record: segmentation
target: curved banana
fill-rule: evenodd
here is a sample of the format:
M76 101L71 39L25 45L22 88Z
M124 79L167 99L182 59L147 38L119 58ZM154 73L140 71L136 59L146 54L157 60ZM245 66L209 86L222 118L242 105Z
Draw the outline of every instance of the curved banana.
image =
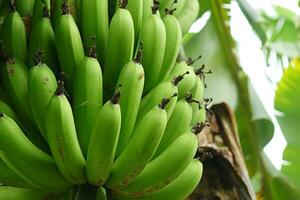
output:
M0 186L0 199L11 200L36 200L47 199L51 197L52 196L48 193L47 192L34 189L27 189L15 187L7 186Z
M109 93L113 91L120 73L124 65L131 60L133 56L134 42L134 28L133 21L131 15L129 11L125 9L126 5L126 1L121 0L121 4L114 15L110 23L108 42L104 70L104 86L105 90Z
M66 85L69 92L73 92L73 76L74 70L78 67L85 56L80 34L76 24L69 10L69 6L67 4L63 4L62 15L58 19L56 25L55 31L56 41L56 47L58 55L61 71L63 71L66 77Z
M183 61L179 63L176 63L174 67L175 68L171 71L170 75L165 78L165 80L171 80L174 76L178 76L184 73L186 73L184 80L183 80L179 83L178 84L178 99L180 99L184 97L187 93L189 93L196 83L197 79L197 77L194 71L194 68L187 62L189 61Z
M103 96L102 91L102 73L101 68L96 58L96 54L93 58L93 52L95 53L95 47L90 53L89 57L86 57L82 60L80 65L75 69L74 74L73 100L73 112L76 128L78 140L82 151L86 157L87 154L90 138L91 133L97 118L97 114L100 110L103 104L102 100Z
M86 172L88 181L91 185L101 186L105 183L112 169L113 164L119 136L121 125L121 111L119 103L120 93L121 92L117 91L110 101L105 104L97 116L97 121L94 126L89 145L87 160Z
M77 138L74 120L73 118L72 109L66 97L63 93L64 90L63 81L60 81L58 87L47 108L46 118L45 123L45 128L48 141L53 157L59 169L66 179L75 184L83 184L86 182L85 171L85 167L86 163L83 155L81 151L79 143Z
M49 153L49 151L48 147L46 143L41 137L40 135L35 132L37 130L33 130L32 127L28 126L25 121L23 124L22 122L15 112L7 102L0 99L0 112L6 115L15 121L21 128L21 129L25 131L25 133L30 140L39 148L47 153Z
M21 16L32 16L33 10L33 8L35 0L14 0L15 2L17 11L19 12Z
M190 28L197 18L198 16L200 7L199 2L198 0L185 0L185 3L183 7L180 12L181 13L177 13L176 16L181 26L183 36L188 32Z
M194 190L196 188L200 181L202 176L203 168L202 163L198 160L192 160L189 164L179 176L174 180L162 189L150 195L143 197L132 198L130 197L116 197L115 200L163 200L167 199L178 200L183 200L187 198Z
M8 166L11 169L19 176L27 182L32 185L43 190L47 191L60 192L64 191L68 189L72 186L61 174L57 168L55 163L52 157L43 152L30 142L15 122L7 116L0 114L0 157Z
M189 131L176 139L159 157L154 160L150 162L140 174L136 177L132 183L127 186L124 190L118 192L121 196L125 196L136 197L146 196L158 191L174 180L189 164L193 159L196 153L198 145L198 140L196 135Z
M36 23L33 27L31 34L29 43L28 62L30 66L31 67L35 65L35 55L36 53L40 48L43 52L43 62L53 71L56 76L58 76L59 72L57 53L55 45L55 38L54 31L52 27L51 22L49 18L49 10L47 10L47 7L44 7L43 12L43 14ZM39 1L41 0L37 0L37 2Z
M165 98L159 106L154 106L145 116L137 126L134 132L132 137L122 153L116 160L113 166L112 171L110 175L108 180L105 185L109 188L113 190L117 190L121 189L125 187L132 182L135 177L145 168L147 164L150 160L154 153L160 141L167 124L167 114L165 110L165 107L170 100Z
M145 96L143 98L141 102L136 123L137 124L145 115L148 111L156 105L158 105L161 100L161 99L166 98L173 97L170 102L167 106L166 108L168 119L170 118L175 107L177 100L177 95L178 91L177 86L184 78L185 75L180 75L178 76L173 78L173 80L169 81L165 81L159 84L153 89Z
M133 21L134 25L135 41L135 45L133 45L137 48L140 35L142 25L143 13L143 9L144 1L142 0L129 0L128 3L127 8L131 14Z
M139 108L142 96L143 89L144 83L144 71L142 66L140 63L139 56L137 56L135 60L127 63L123 68L119 76L118 85L121 85L120 90L122 94L120 98L121 113L122 117L122 121L121 130L116 153L116 159L120 155L131 138L138 113Z
M12 103L13 104L16 111L19 115L21 117L22 121L31 126L34 126L34 120L32 112L30 107L28 89L28 82L29 70L25 64L20 60L16 58L7 58L5 64L2 68L2 75L4 87L8 94Z
M140 39L143 44L143 57L142 64L144 68L145 74L145 79L144 94L150 91L155 85L157 81L161 68L164 56L166 44L166 29L164 24L161 18L156 14L158 7L154 4L152 7L152 15L147 18L144 22L141 33L141 39Z
M26 61L27 57L27 44L26 31L24 23L20 15L16 10L15 4L11 3L10 4L10 13L5 19L2 25L1 24L0 35L0 40L2 40L4 45L7 50L9 55L18 58L24 62Z
M21 123L18 116L17 115L13 110L9 104L5 101L0 98L0 112L6 115L12 119L18 124L20 125Z
M80 29L82 36L83 44L85 49L88 49L91 44L91 37L96 37L96 43L98 59L101 65L104 66L105 55L106 47L108 39L109 24L108 17L108 0L80 0Z
M175 16L172 15L173 11L174 10L169 10L166 12L167 14L163 19L164 24L166 29L166 47L164 56L161 69L158 78L157 83L161 82L165 77L169 75L173 68L179 53L180 48L182 43L182 34L180 25L178 21Z
M35 121L37 125L45 140L47 140L47 137L45 127L45 114L47 111L47 107L56 90L57 86L57 82L55 76L49 67L45 64L41 62L38 54L38 51L35 60L37 61L36 65L31 68L29 73L28 86L28 94L31 107Z
M188 102L185 99L178 101L175 106L175 108L168 122L166 129L159 145L153 157L153 159L157 158L160 155L179 137L183 134L188 130L191 123L192 119L193 112L191 107Z
M33 27L39 22L42 17L46 15L45 11L46 12L47 12L49 17L48 18L50 17L50 12L49 12L51 7L50 2L50 0L35 0L33 8L33 12L31 20L32 26Z
M0 182L5 185L13 186L14 187L27 188L31 188L34 187L26 182L21 178L13 171L3 162L1 158L0 159Z

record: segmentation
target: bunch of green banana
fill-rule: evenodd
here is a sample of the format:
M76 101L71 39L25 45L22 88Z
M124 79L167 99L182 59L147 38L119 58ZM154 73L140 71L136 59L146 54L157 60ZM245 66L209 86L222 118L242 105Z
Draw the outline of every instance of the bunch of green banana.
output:
M112 0L6 0L7 11L3 24L0 28L0 77L0 186L0 199L15 200L73 200L77 198L104 200L163 200L168 199L183 200L191 194L200 181L202 173L202 165L195 157L198 147L197 134L202 130L206 116L207 104L203 96L204 85L203 68L194 71L192 59L176 63L184 35L194 19L195 12L200 6L192 0ZM23 21L32 15L30 29Z

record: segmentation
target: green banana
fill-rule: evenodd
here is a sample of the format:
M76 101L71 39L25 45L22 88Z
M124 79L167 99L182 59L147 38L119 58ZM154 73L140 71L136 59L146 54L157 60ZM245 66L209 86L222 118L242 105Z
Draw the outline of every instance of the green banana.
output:
M9 116L13 117L21 128L26 132L27 137L36 145L44 151L47 152L47 145L40 134L37 132L37 128L35 122L32 111L30 106L28 88L28 84L29 70L22 61L16 58L11 58L7 57L5 63L5 64L2 68L2 78L6 92L15 110L19 115L21 122L19 121L17 117L10 113Z
M32 22L32 27L33 27L39 22L42 17L46 15L47 14L43 12L47 12L49 17L48 18L50 17L50 13L49 12L51 8L50 1L51 0L35 0L33 8L33 12L32 19L31 24Z
M13 110L8 103L0 98L0 112L10 117L11 118L20 125L20 121L18 116L17 115Z
M27 188L31 188L34 187L26 182L21 178L13 171L3 162L1 158L0 159L0 182L5 185L13 186L14 187Z
M49 11L46 6L45 8L44 6L43 13L37 22L34 26L31 33L29 44L29 50L28 54L29 62L28 62L30 66L31 67L35 65L34 60L36 52L40 49L42 50L44 55L43 60L43 61L57 76L59 73L59 71L57 55L55 44L55 38L54 31L51 24L49 17ZM37 0L38 3L39 0Z
M178 200L183 200L187 198L194 190L197 186L201 179L202 175L203 168L202 163L198 160L192 160L190 163L182 173L174 180L166 186L159 191L156 192L150 195L143 197L134 198L118 197L114 198L117 200L163 200L167 199Z
M15 187L7 186L0 186L0 199L11 200L36 200L47 199L51 197L49 194L49 193L42 191L34 189L27 189Z
M12 119L20 126L22 130L24 130L29 139L42 150L48 153L48 147L44 140L36 133L35 134L35 130L32 130L32 127L28 127L28 124L26 127L26 122L22 123L22 122L15 112L8 103L0 99L0 112L6 115Z
M121 154L116 160L113 166L112 171L106 184L107 187L113 190L117 190L121 189L125 187L132 182L135 177L145 168L147 164L150 160L154 153L160 141L166 127L167 121L167 114L165 110L165 106L169 103L170 99L163 99L162 103L158 106L154 106L145 116L137 126L135 130L131 139Z
M189 131L184 134L178 138L158 157L147 165L143 171L136 177L132 183L127 186L124 190L117 193L122 196L126 196L135 197L146 196L158 191L174 180L189 164L194 157L196 153L198 145L198 140L196 135Z
M180 12L181 13L176 14L176 16L181 26L182 32L184 36L188 31L197 18L198 16L200 7L199 2L198 0L185 0L185 3L183 7Z
M64 191L72 186L61 174L57 168L52 157L43 152L30 142L15 122L7 116L0 114L0 157L8 166L11 169L19 176L27 182L36 187L46 191L60 192Z
M118 142L116 154L116 159L120 155L129 141L132 135L138 112L142 96L143 89L144 83L144 71L142 65L140 64L140 60L142 56L141 48L134 61L128 62L123 68L119 76L118 85L121 85L120 90L122 94L120 98L120 105L121 109L122 121L120 136Z
M104 187L100 187L97 189L96 200L107 200L107 193L105 188Z
M192 91L190 91L192 95L195 99L200 100L204 98L204 92L205 86L204 88L204 83L198 75L197 77L196 84L194 86L191 90Z
M5 19L2 25L1 24L0 35L0 40L2 40L4 45L7 50L8 54L11 56L16 57L25 62L27 58L27 44L26 31L24 23L20 15L16 10L14 3L10 3L10 13Z
M144 94L150 91L155 85L159 75L161 68L164 56L166 43L166 29L164 24L162 20L156 13L158 8L155 3L152 7L152 15L147 18L144 23L142 27L141 36L141 41L143 44L143 57L142 64L144 68L145 74L145 79Z
M97 114L100 110L103 104L102 100L103 96L102 91L102 73L101 68L96 58L95 51L95 47L91 47L90 53L89 57L86 57L82 60L80 65L75 69L74 74L73 100L73 112L76 128L78 140L82 151L85 156L87 155L91 132L97 118Z
M173 96L175 98L172 98L170 103L166 107L168 119L170 118L175 107L177 100L177 95L178 91L177 86L184 78L185 74L184 75L180 75L176 77L174 77L172 81L165 81L159 84L153 89L145 96L143 98L141 102L136 123L137 124L143 117L148 111L156 105L158 105L161 100L161 99Z
M102 67L104 64L106 47L108 39L109 24L108 17L108 0L80 0L80 29L85 50L91 45L91 37L96 37L96 43L98 59Z
M176 103L175 108L168 122L166 129L159 145L157 149L153 158L154 159L156 158L164 152L174 141L188 130L191 123L192 119L193 112L191 107L188 102L184 99L182 99Z
M58 19L56 25L55 31L56 41L56 45L61 71L63 71L66 77L66 85L70 92L74 91L73 90L73 82L72 78L73 76L74 70L78 67L85 56L80 34L76 24L72 16L69 11L69 6L65 3L63 4L62 15Z
M188 92L190 92L196 83L197 81L197 77L194 71L194 68L191 66L190 61L190 60L186 61L183 61L179 63L176 63L173 70L171 71L170 75L165 78L165 80L170 80L175 76L177 76L181 74L186 73L184 80L181 81L178 85L178 99L180 99L184 97ZM192 60L191 63L193 62Z
M135 41L135 45L133 45L137 48L140 35L142 24L143 13L143 9L144 1L142 0L129 0L128 3L127 8L131 14L133 21L134 25Z
M47 137L45 127L45 114L47 111L47 106L55 92L57 87L57 82L55 76L51 70L46 64L42 63L41 58L39 54L42 52L37 52L35 60L37 61L36 65L30 69L28 83L28 91L29 99L34 118L37 125L45 140L47 140Z
M57 22L58 22L60 17L63 15L64 15L64 11L61 10L65 8L61 8L63 7L66 7L67 5L70 15L72 15L75 19L76 22L76 12L78 8L76 8L76 5L79 0L50 0L51 14L51 18L52 24L55 30L56 28ZM37 1L39 0L35 0Z
M134 27L131 15L129 11L125 9L126 5L126 1L121 0L121 4L114 15L110 23L108 42L104 70L104 87L107 92L111 92L114 88L111 88L116 85L117 79L124 65L131 60L132 60L134 44Z
M182 34L180 25L178 21L175 16L172 15L173 11L174 10L168 10L166 11L167 15L163 18L163 20L166 30L166 36L167 34L166 41L166 47L161 69L158 78L157 83L158 83L162 80L167 76L168 76L172 69L176 61L177 57L178 56L182 41Z
M205 122L206 118L206 109L201 106L194 104L191 105L193 111L193 115L191 123L191 125L197 124L195 123L199 122ZM194 87L191 91L192 96L200 102L204 97L204 84L200 77L197 77L197 81Z
M191 123L191 125L195 125L196 123L200 122L204 123L206 120L206 109L202 107L198 108L200 107L196 107L195 111L194 109L193 111L193 115Z
M66 97L63 93L64 89L63 81L59 81L58 87L47 108L46 118L45 123L45 128L48 141L52 154L57 165L59 169L66 179L75 184L83 184L86 182L85 171L85 167L86 163L83 155L81 151L79 143L77 138L74 120L71 107Z
M2 76L5 90L6 90L14 107L21 118L23 122L25 122L30 126L34 126L34 121L32 112L30 107L28 89L28 82L29 70L25 64L20 60L17 58L6 58L6 60L5 64L2 68Z
M118 90L115 95L105 104L97 116L97 121L93 129L89 146L87 158L87 165L86 170L87 178L90 184L98 186L102 186L107 180L112 168L113 164L119 136L121 125L121 111L119 103L120 96L120 92Z
M14 0L15 2L16 7L18 12L19 12L21 16L32 16L33 10L33 8L35 0Z

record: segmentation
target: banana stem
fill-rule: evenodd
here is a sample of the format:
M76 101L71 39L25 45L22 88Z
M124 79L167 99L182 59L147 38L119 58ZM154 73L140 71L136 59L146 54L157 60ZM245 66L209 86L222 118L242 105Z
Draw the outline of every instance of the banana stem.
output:
M175 93L169 98L164 98L159 106L161 109L165 109L167 105L168 105L172 98L177 97L177 95L179 94Z
M152 11L152 14L155 15L159 9L159 7L160 3L158 1L154 0L153 2L153 6L151 7Z
M37 51L34 56L34 63L36 66L42 64L43 62L44 55L44 51L42 49L38 48Z
M12 13L16 12L15 0L14 2L14 0L10 0L9 5L9 9L10 13Z
M189 66L193 65L195 62L202 58L202 55L200 55L195 59L193 60L192 58L188 58L186 61L186 64Z
M180 81L181 82L184 78L184 76L190 73L191 72L187 71L183 74L178 76L173 79L173 83L176 87Z
M112 104L119 104L121 93L119 89L118 89L113 96L110 101L111 101ZM122 85L119 85L120 88Z
M128 5L128 0L120 0L119 4L119 8L126 9L127 3Z
M140 64L142 60L143 56L143 43L141 42L140 41L139 46L137 53L135 57L134 62Z
M64 0L61 6L62 15L66 15L70 14L69 6L68 5L66 0Z

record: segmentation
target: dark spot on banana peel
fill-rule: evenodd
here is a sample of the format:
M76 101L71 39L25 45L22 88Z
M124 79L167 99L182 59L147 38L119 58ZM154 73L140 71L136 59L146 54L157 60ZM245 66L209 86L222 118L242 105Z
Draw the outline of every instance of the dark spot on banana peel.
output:
M59 137L57 136L56 135L56 139L58 146L58 150L60 155L63 161L64 159L64 146Z
M144 73L140 73L142 74L139 74L138 79L139 80L143 79L144 77Z
M13 66L11 65L10 64L7 68L8 76L11 77L13 76L15 71Z

